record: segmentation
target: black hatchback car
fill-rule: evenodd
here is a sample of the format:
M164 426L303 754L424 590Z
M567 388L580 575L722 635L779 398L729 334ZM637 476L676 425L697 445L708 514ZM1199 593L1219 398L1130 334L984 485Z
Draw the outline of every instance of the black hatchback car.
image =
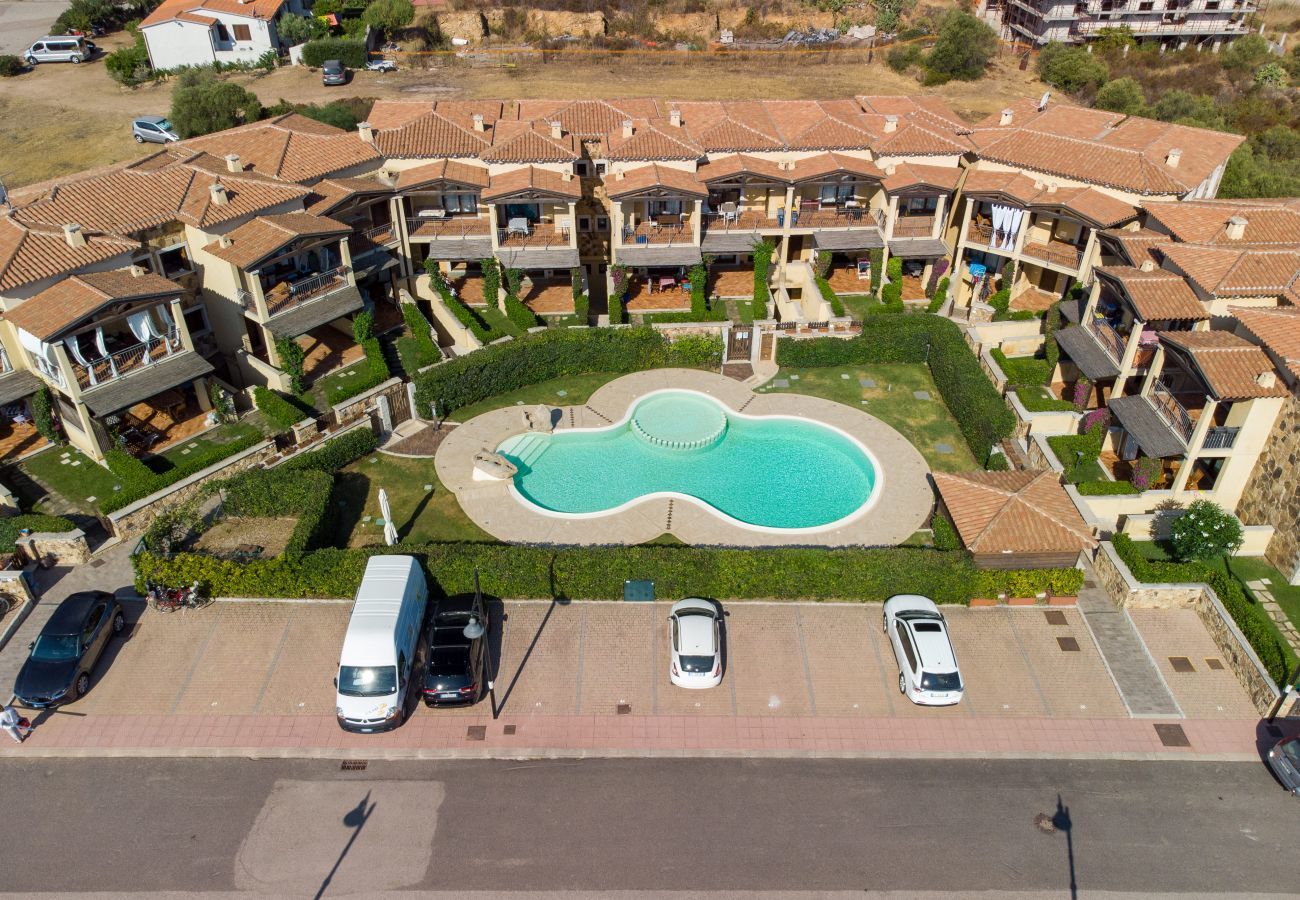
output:
M486 605L476 596L446 598L439 603L433 615L428 635L428 660L423 691L425 703L428 707L477 703L487 691L488 669L487 649L490 626ZM468 628L473 621L478 627Z
M14 687L15 698L24 706L37 709L52 707L73 701L87 692L90 686L90 672L102 655L112 637L121 634L126 626L122 606L112 594L100 590L73 593L57 607L37 638L30 646L30 655L19 671Z

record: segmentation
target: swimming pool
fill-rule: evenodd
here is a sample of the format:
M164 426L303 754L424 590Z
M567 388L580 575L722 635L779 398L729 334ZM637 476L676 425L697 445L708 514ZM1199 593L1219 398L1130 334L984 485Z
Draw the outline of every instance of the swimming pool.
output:
M511 489L522 500L555 515L586 517L611 512L650 496L681 496L745 525L761 529L823 529L859 516L879 493L881 471L863 445L839 430L810 420L786 416L749 416L730 410L706 394L676 389L652 392L638 399L623 420L605 428L568 430L553 434L528 433L507 438L496 449L519 468Z

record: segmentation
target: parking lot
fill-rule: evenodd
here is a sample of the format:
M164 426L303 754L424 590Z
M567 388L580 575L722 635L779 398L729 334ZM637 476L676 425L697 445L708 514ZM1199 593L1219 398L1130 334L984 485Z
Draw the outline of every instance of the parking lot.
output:
M496 688L499 711L508 716L614 716L620 714L684 716L978 717L1121 718L1127 713L1081 615L1073 608L944 609L967 690L959 706L939 709L918 708L899 695L893 651L882 633L880 604L812 604L736 603L726 606L725 676L719 688L693 692L670 686L667 676L667 604L508 602L492 631L499 658ZM332 680L350 604L219 603L202 610L163 614L147 610L126 639L111 649L90 693L68 709L90 716L331 716L334 703ZM1203 628L1175 612L1151 612L1139 618L1145 636L1161 643L1159 654L1195 657L1200 680L1180 682L1172 671L1166 673L1189 717L1249 719L1254 713L1229 670L1210 670L1204 661L1216 652ZM418 715L479 717L487 713L483 708L419 711Z

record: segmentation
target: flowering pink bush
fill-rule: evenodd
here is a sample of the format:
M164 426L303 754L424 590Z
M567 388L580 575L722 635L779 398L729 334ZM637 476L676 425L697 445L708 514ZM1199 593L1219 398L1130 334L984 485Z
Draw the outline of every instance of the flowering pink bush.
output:
M1074 387L1072 401L1076 410L1080 412L1086 409L1089 397L1091 393L1091 384L1086 378L1080 378L1076 383Z
M1099 426L1104 429L1109 423L1110 417L1109 409L1105 408L1099 408L1089 412L1083 419L1083 428L1084 432L1089 432L1094 428Z

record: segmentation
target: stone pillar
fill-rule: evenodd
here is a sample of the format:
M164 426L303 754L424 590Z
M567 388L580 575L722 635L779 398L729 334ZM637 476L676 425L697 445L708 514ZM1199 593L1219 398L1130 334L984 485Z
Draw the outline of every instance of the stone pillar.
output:
M1211 426L1218 401L1213 398L1207 396L1206 403L1199 418L1195 424L1193 432L1188 442L1188 448L1184 457L1184 464L1180 468L1172 487L1175 499L1179 499L1179 495L1186 491L1186 486L1191 474L1192 466L1195 457L1203 445L1206 434Z
M208 383L206 378L200 378L195 380L191 383L195 392L196 399L201 411L206 412L212 411L213 407L208 391Z
M169 302L171 316L175 322L182 348L193 352L194 348L192 336L184 319L182 304L180 298L175 298Z

